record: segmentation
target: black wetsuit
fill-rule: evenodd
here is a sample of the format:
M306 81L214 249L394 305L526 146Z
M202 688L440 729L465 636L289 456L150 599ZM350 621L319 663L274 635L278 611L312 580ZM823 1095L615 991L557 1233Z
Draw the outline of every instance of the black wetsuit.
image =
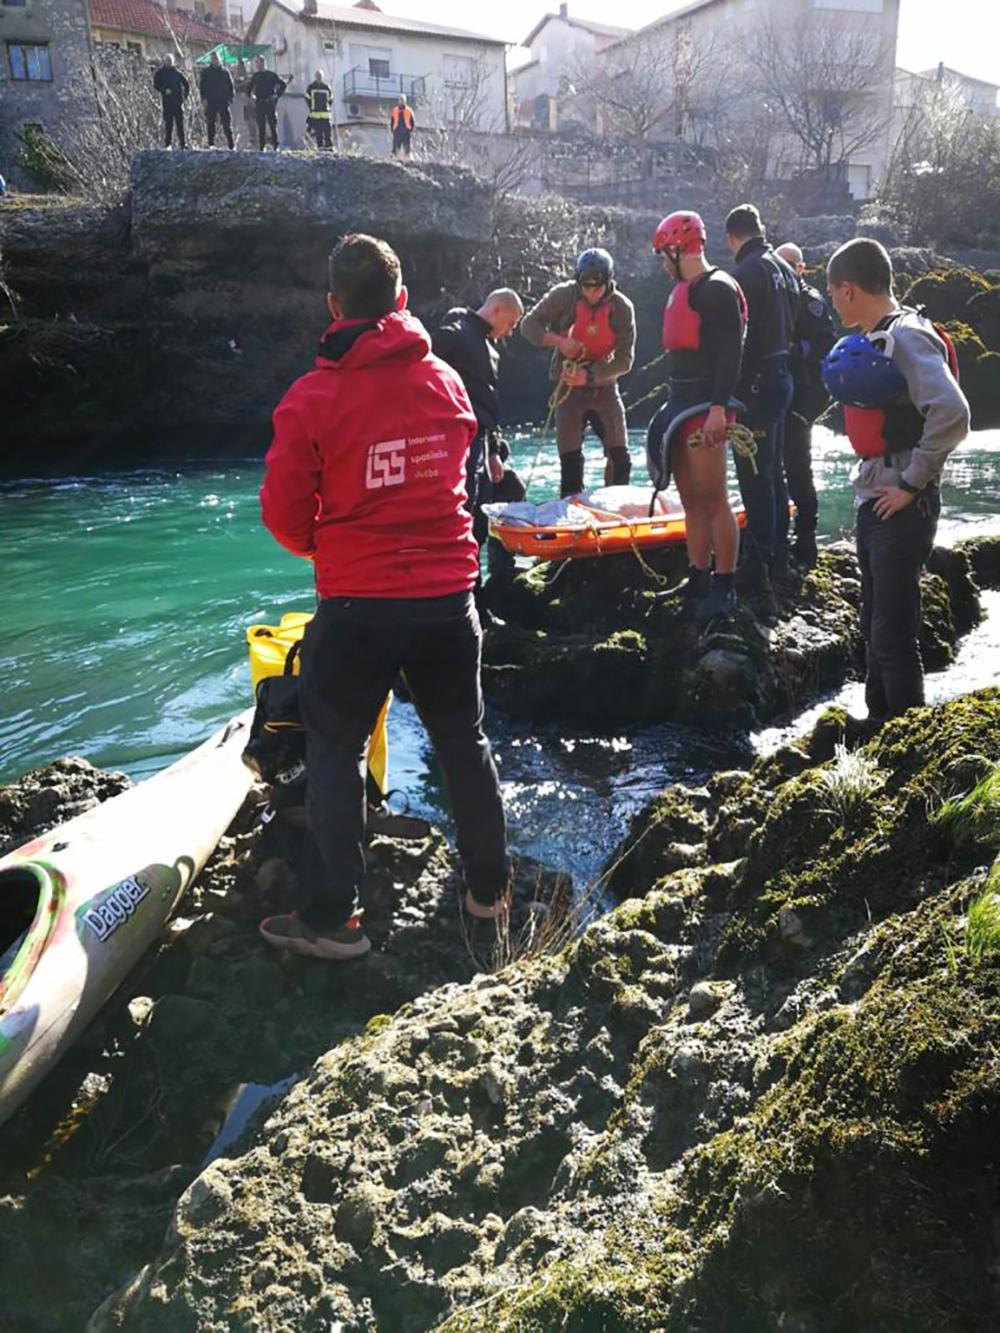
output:
M742 305L737 287L732 278L721 270L713 269L706 276L693 280L688 290L688 304L701 320L699 349L668 352L669 398L652 419L647 433L647 458L650 475L660 490L669 480L669 458L662 456L664 436L673 419L691 408L703 404L727 406L731 401L740 373L744 331Z

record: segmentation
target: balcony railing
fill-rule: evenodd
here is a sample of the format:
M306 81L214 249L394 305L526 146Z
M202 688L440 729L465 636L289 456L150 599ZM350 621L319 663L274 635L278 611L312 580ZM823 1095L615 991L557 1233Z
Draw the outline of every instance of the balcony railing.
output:
M355 67L343 75L343 95L346 100L355 100L367 97L387 100L403 95L413 102L420 99L425 95L425 77L394 73L383 75L376 75L360 67Z

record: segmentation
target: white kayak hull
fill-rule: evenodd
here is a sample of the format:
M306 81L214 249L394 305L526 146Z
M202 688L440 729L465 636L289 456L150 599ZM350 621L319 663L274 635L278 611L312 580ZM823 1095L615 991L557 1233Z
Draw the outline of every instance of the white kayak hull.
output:
M183 893L202 868L242 804L253 779L241 760L252 714L250 709L174 765L0 859L0 921L6 896L8 919L30 901L34 915L23 939L7 948L5 969L0 977L0 1124L8 1117L72 1044L159 934Z

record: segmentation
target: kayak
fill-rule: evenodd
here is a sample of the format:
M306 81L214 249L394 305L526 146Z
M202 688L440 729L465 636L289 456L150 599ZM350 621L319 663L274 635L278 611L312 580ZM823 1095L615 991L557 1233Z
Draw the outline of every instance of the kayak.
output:
M67 1050L160 933L183 893L201 870L243 802L252 779L241 759L253 711L249 709L188 755L156 775L0 858L0 1124L4 1121Z
M682 507L659 494L654 500L654 513L649 513L649 493L633 487L609 487L602 491L535 506L525 503L483 506L489 518L489 531L510 553L545 560L603 556L684 544L686 537L686 523ZM742 507L733 506L740 527L745 527L746 515Z

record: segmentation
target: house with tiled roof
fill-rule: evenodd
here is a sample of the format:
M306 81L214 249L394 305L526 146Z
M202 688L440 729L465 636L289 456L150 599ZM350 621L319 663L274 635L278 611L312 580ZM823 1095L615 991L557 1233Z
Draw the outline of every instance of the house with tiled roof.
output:
M530 59L514 71L515 101L518 124L522 126L552 131L559 127L559 100L567 91L580 64L609 45L629 35L632 29L571 17L568 2L560 3L559 13L547 13L537 23L521 44L530 51Z
M282 142L288 146L302 142L306 110L303 94L317 69L322 69L334 92L334 123L338 131L348 131L348 142L363 142L385 134L391 107L402 93L414 108L417 130L414 146L419 149L420 132L454 127L486 133L502 132L507 129L506 41L483 33L392 14L371 0L352 5L330 3L326 0L260 0L244 38L249 43L266 45L272 48L278 73L293 80L279 104L279 126Z
M90 73L91 46L87 0L45 0L44 4L21 5L0 3L0 120L0 173L17 188L29 189L38 187L20 160L24 146L22 135L35 129L47 136L67 125L97 114Z
M155 0L89 0L92 37L95 43L132 51L152 59L157 59L168 53L193 58L228 40L236 41L236 34L228 29L226 0L197 0L197 8L188 9L182 5L159 3Z

